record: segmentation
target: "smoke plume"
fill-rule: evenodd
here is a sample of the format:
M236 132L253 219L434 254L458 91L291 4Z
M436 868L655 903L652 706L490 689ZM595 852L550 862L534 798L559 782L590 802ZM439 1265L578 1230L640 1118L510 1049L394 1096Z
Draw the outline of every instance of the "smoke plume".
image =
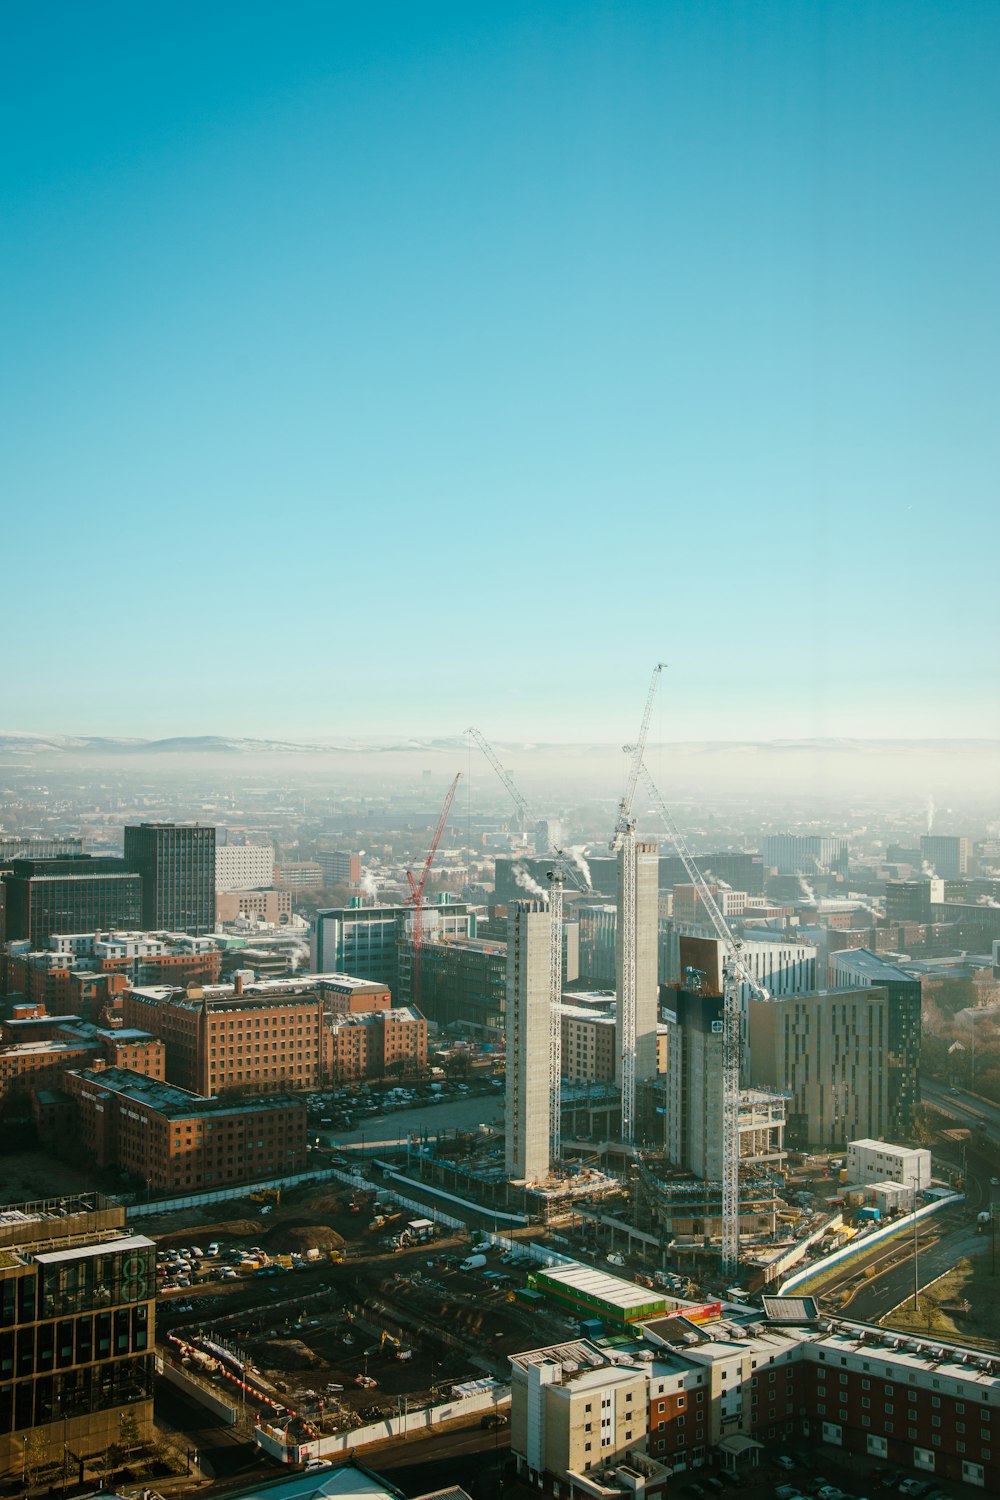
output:
M589 865L585 857L586 845L570 846L566 851L566 853L583 876L588 891L592 891L593 887Z
M798 879L800 887L805 897L810 901L815 902L817 899L814 891L803 875L799 874Z
M547 900L547 893L530 875L526 869L520 864L515 864L512 870L513 876L519 887L529 894Z

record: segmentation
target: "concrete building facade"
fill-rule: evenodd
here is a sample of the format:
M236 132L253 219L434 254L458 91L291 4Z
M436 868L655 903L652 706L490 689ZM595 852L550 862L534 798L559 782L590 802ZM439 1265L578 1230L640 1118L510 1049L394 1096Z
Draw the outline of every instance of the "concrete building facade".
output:
M247 842L242 844L217 844L215 855L215 887L217 892L270 888L272 884L274 865L274 851L272 846Z
M634 846L636 905L635 945L636 963L636 1009L635 1026L636 1044L635 1077L638 1082L656 1075L656 1037L658 1013L659 858L657 844L636 842ZM616 925L616 1020L619 1036L623 1035L621 980L623 944L623 931L620 917L624 897L625 863L630 851L625 847L618 853L618 905L619 919ZM616 1074L620 1082L621 1064L619 1056Z
M508 906L506 998L506 1025L507 1047L505 1113L505 1170L510 1180L542 1183L548 1179L550 1163L550 1028L549 961L550 921L548 904L542 901L519 901Z

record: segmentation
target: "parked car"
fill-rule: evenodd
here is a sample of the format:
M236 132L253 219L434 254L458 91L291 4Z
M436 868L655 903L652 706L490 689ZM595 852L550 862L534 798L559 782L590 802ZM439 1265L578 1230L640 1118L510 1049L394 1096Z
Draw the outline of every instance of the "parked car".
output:
M793 1459L787 1455L782 1454L777 1456L774 1460L775 1465L786 1472L791 1472L795 1467L795 1463Z

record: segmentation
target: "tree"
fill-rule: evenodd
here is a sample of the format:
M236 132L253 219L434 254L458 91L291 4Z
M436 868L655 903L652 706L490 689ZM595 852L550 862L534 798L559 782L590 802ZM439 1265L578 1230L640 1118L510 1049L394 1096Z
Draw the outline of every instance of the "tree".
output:
M30 1489L37 1481L41 1472L50 1460L50 1447L48 1438L41 1430L35 1429L27 1434L23 1446L24 1468L24 1477L26 1489Z
M127 1461L140 1445L141 1438L138 1420L134 1410L127 1408L120 1413L119 1424L119 1436L118 1443Z

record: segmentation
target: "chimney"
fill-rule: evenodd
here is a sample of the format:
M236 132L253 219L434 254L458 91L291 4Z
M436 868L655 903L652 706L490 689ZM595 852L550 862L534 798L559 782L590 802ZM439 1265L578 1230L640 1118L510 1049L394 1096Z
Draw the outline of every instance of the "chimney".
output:
M234 992L237 997L242 996L243 992L243 975L241 971L236 971L234 978Z

